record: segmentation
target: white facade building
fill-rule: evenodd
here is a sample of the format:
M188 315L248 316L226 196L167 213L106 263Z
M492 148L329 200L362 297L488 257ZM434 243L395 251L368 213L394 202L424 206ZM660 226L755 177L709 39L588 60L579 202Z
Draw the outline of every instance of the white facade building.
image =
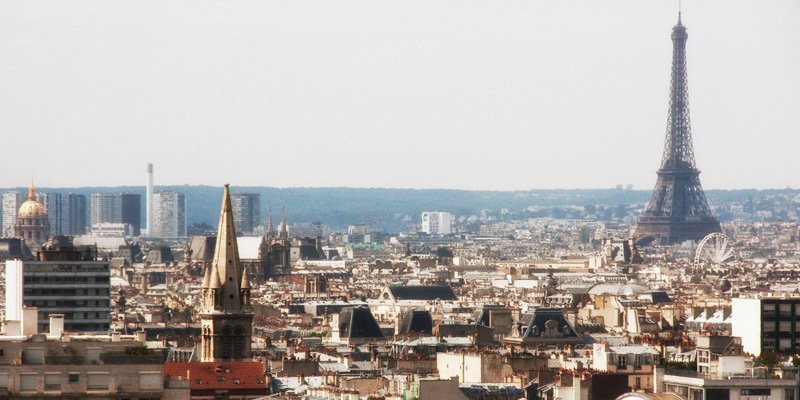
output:
M109 263L104 261L32 261L6 260L5 265L6 284L5 303L5 319L13 321L25 321L25 310L36 310L39 318L28 318L28 322L38 326L38 331L44 332L49 329L50 315L55 314L63 315L65 327L68 331L91 332L108 332L111 320L110 313L110 270Z
M185 194L181 193L169 191L160 191L153 194L153 228L151 232L148 232L149 236L161 238L170 238L185 237L187 234L187 220Z
M6 192L2 194L2 232L0 232L0 236L7 237L14 237L14 226L16 219L17 211L22 202L25 200L21 193L17 192Z
M154 191L153 176L153 166L152 162L147 164L146 185L146 214L145 218L146 224L146 228L148 231L152 230L153 222L153 195Z
M452 222L453 218L451 214L447 212L435 211L431 212L423 212L421 216L422 224L421 231L433 235L446 235L452 233Z
M127 237L132 235L132 228L130 224L120 223L113 223L108 222L104 223L96 223L91 226L91 231L93 236L102 237Z
M731 335L741 337L742 344L745 352L751 353L756 356L760 355L762 342L761 310L762 308L761 299L751 298L732 298L731 327L732 328Z

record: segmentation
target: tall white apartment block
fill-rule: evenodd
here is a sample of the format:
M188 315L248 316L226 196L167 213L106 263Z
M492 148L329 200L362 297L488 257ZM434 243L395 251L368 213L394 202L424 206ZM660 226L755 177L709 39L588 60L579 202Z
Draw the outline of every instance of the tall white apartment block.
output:
M21 204L25 199L20 192L6 192L2 194L2 230L0 233L0 237L14 237L14 226L18 209Z
M434 211L432 212L423 212L421 216L422 222L421 230L427 234L436 235L444 235L452 233L452 221L453 217L449 212Z
M153 194L153 230L147 234L152 237L163 238L172 238L185 237L187 233L187 219L185 194L171 191L160 191Z
M153 196L154 192L153 173L153 166L152 162L147 164L146 187L146 229L150 235L153 228Z

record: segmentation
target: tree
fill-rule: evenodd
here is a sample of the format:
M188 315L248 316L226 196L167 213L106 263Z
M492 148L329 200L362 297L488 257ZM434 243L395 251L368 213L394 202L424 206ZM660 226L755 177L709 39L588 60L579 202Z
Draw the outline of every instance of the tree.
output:
M453 254L452 250L446 247L438 247L435 253L437 257L442 258L453 258Z
M778 365L780 361L780 356L772 350L767 349L761 352L759 356L755 358L754 363L755 366L762 366L767 367L768 372Z

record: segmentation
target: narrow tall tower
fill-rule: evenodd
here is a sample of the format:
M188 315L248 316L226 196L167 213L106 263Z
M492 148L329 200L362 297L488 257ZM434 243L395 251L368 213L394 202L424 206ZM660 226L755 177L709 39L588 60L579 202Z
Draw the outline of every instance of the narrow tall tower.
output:
M700 171L696 168L691 133L688 99L688 88L685 47L688 35L679 13L678 24L672 29L673 52L669 108L665 144L660 168L657 172L658 179L650 201L643 215L638 222L635 235L637 239L651 238L661 244L671 244L689 240L699 240L709 233L720 231L719 221L713 216L706 199L699 178Z
M148 162L147 167L147 173L146 180L147 178L146 197L146 227L148 235L152 237L153 227L153 195L154 191L153 184L153 164Z
M253 312L250 300L250 285L247 273L240 265L234 220L229 190L229 185L225 184L213 263L205 268L202 292L202 305L200 313L202 342L201 362L213 362L250 359L251 353L251 343Z

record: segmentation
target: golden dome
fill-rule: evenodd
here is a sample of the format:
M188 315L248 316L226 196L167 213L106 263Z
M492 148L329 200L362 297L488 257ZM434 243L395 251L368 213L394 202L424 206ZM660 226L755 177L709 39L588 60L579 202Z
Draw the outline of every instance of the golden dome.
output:
M32 183L28 190L28 198L20 207L17 214L17 218L27 218L46 217L47 213L45 207L37 200L36 189Z

